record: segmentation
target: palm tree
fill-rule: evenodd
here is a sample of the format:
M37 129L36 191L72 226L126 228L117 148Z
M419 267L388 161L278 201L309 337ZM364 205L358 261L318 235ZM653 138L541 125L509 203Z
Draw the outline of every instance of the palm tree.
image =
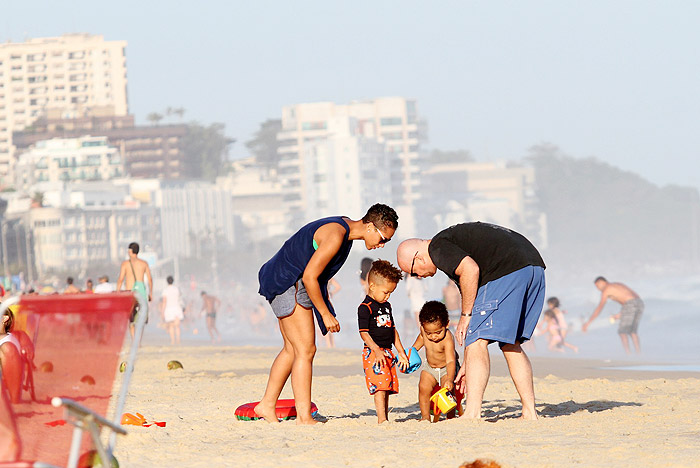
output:
M158 123L163 119L163 115L156 112L152 112L148 114L146 118L152 125L157 126Z

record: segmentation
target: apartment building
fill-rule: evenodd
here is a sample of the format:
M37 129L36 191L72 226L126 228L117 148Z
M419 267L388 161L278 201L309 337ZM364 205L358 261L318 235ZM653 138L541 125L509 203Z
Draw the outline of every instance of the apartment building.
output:
M53 110L67 118L83 115L88 111L95 115L128 115L126 63L125 56L126 41L105 41L102 35L76 34L67 34L59 37L29 39L21 43L8 42L0 44L0 178L10 173L13 162L14 150L12 133L30 127L37 118Z
M422 227L425 231L418 234L426 236L454 224L470 221L479 221L488 222L512 228L527 236L541 248L546 248L547 241L546 216L538 209L535 188L535 169L527 166L508 166L504 163L497 163L451 163L435 164L425 171L425 198L431 203L421 203L419 209L421 219L426 221Z
M124 165L119 150L109 145L106 137L86 137L62 139L58 138L50 140L39 141L28 150L20 154L16 163L14 173L15 179L14 186L16 190L30 191L35 184L42 182L67 182L91 180L108 180L124 176Z
M107 207L91 206L70 208L64 207L44 207L31 209L24 215L26 225L31 229L33 242L33 256L38 276L42 277L53 272L73 272L77 275L82 274L92 265L116 265L124 258L128 244L134 241L139 242L144 250L160 251L160 214L157 208L145 205L134 204Z
M417 113L415 100L401 97L384 97L365 101L354 101L348 104L341 105L330 102L304 103L284 107L282 111L282 130L278 133L280 161L279 174L283 185L285 204L295 220L310 219L306 212L310 207L314 179L304 172L313 166L306 161L317 151L309 150L328 138L338 127L329 125L333 118L352 118L356 127L354 135L376 140L376 142L384 145L384 150L389 156L389 167L391 194L391 202L395 207L404 206L410 207L420 198L419 181L419 163L420 143L424 137Z
M290 228L285 217L285 212L281 185L275 171L271 172L257 164L253 157L232 161L232 169L224 176L218 177L216 181L216 187L230 194L232 203L232 215L241 221L243 228L241 234L242 238L236 239L239 246L258 243L273 238L282 238L287 236Z
M216 252L227 244L232 247L235 243L235 229L230 193L206 182L169 182L161 184L151 195L155 206L161 210L162 235L162 248L164 257L200 257L205 250Z
M187 126L183 124L175 124L152 126L135 126L133 115L121 116L101 116L87 115L68 119L57 116L55 112L50 112L46 117L42 117L35 121L31 128L13 134L13 142L18 153L42 140L57 138L75 138L85 135L98 135L107 137L110 145L117 147L123 157L125 172L129 177L171 179L191 178L196 171L194 166L195 162L187 159L183 149L183 140L187 133Z

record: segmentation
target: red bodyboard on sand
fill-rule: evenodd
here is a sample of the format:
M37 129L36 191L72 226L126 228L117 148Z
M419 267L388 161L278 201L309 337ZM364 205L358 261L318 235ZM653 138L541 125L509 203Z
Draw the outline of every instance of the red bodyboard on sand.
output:
M277 401L276 412L278 419L282 420L286 420L297 416L294 399L281 399ZM240 406L235 410L235 415L238 420L256 420L261 418L255 413L254 408L260 402L250 402L252 403L247 403ZM313 417L319 412L317 406L312 401L311 406L311 411Z

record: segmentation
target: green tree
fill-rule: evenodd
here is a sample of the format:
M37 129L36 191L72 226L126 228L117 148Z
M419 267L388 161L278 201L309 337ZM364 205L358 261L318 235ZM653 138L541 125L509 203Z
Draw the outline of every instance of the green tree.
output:
M277 136L282 127L281 120L275 119L268 119L260 125L259 129L255 134L253 138L245 143L246 147L253 155L257 163L264 167L269 171L276 168L279 162L280 157L277 149L281 146Z
M201 178L213 181L219 175L224 171L230 145L236 140L226 136L224 132L225 125L221 123L214 123L208 126L204 126L197 122L193 122L187 125L187 132L182 141L182 149L189 166L191 176L195 178Z
M162 114L155 112L150 112L146 117L146 118L152 125L156 126L164 118Z
M696 189L676 186L659 187L633 173L619 169L595 158L578 159L566 155L553 144L541 144L531 148L528 159L535 166L537 191L540 207L547 217L549 253L572 267L594 264L599 267L624 264L629 266L692 260L696 262L698 255L697 239L700 208L700 198Z

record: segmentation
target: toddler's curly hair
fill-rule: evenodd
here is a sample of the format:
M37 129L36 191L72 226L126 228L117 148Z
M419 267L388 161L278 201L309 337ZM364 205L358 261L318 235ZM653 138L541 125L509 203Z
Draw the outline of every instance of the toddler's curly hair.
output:
M397 284L403 278L403 274L401 270L393 266L389 261L383 260L375 260L373 263L368 275L368 281L375 281L379 278L382 278L387 281Z

